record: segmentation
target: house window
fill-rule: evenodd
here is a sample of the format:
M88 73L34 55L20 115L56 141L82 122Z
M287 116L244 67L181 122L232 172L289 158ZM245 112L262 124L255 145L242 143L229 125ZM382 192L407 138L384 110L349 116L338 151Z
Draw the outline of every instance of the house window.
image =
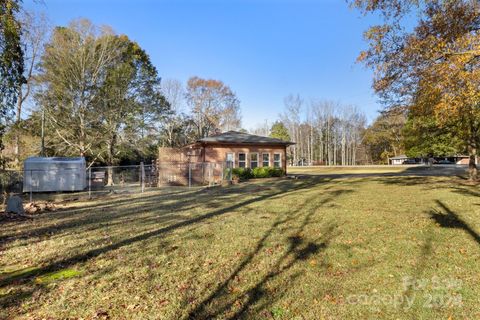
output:
M238 166L241 168L245 168L246 166L246 154L244 153L239 153L238 156Z
M251 169L258 167L258 153L251 153L250 156L250 168L253 168Z
M232 153L227 153L226 155L226 159L227 167L233 168L234 166L234 154Z
M269 159L269 155L271 155L267 153L263 153L262 156L262 166L264 167L268 167L270 164Z
M274 155L273 164L274 162L274 167L276 168L280 168L281 166L281 154L279 153L275 153Z

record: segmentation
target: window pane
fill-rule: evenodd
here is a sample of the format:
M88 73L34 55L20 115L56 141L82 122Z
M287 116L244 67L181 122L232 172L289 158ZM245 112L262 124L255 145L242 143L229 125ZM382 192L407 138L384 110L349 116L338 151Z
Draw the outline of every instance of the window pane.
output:
M278 168L281 167L281 154L277 153L275 153L274 156L274 167Z
M253 168L251 169L258 167L258 153L251 153L250 156L250 168Z
M231 161L229 162L233 161L233 153L227 153L226 156L226 161Z
M264 153L263 155L262 153L262 166L265 167L266 167L270 166L269 159L269 155L268 153Z
M246 154L244 153L239 153L239 161L245 161L246 158Z

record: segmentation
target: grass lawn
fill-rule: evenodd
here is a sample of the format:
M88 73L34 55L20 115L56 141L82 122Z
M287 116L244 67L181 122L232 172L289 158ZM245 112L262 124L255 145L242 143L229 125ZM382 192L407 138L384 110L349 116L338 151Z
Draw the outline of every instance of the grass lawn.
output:
M289 174L312 174L310 175L319 174L336 174L375 173L396 173L404 171L411 166L389 166L385 165L383 166L319 166L311 166L313 167L306 166L288 167L287 170Z
M300 167L302 166L294 167L288 167L287 170L288 174L297 175L305 174L310 175L325 175L356 174L372 174L374 173L389 174L399 173L404 175L415 174L419 173L428 175L463 174L468 169L465 167L460 167L452 165L446 165L440 166L436 165L431 168L423 165L396 165L392 166L388 165L378 165L374 166L324 166Z
M480 295L480 190L457 177L388 177L379 175L370 177L285 179L259 181L220 188L204 189L186 189L174 188L149 192L142 195L117 196L90 202L72 202L59 211L44 214L27 221L2 221L0 227L0 318L53 319L77 318L168 319L364 319L371 318L406 319L437 319L480 318L478 299Z

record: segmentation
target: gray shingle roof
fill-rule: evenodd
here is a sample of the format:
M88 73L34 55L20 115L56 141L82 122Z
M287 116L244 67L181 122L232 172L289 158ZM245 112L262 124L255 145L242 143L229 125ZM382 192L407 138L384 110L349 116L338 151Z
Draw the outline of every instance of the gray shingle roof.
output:
M245 133L234 131L230 131L217 135L204 138L197 140L197 142L204 143L221 143L244 144L255 144L278 145L288 145L295 144L292 142L284 141L280 139L261 136Z
M400 155L398 156L388 158L392 160L398 160L406 159L410 158L405 155Z

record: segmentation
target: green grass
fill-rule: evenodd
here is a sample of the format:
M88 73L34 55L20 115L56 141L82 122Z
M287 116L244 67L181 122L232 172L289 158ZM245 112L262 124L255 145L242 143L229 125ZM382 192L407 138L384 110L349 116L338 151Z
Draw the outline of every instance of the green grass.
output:
M300 166L296 167L288 167L287 170L288 174L353 174L376 173L394 173L403 172L412 167L408 166L389 166L385 165L383 166L322 166L304 167Z
M368 318L415 319L479 318L478 299L480 292L478 272L480 268L480 191L459 178L443 177L373 176L368 177L285 179L251 182L222 188L200 189L175 188L153 191L140 195L124 195L88 202L73 202L61 210L41 215L32 220L3 222L0 229L0 318L45 318L200 319L364 319Z
M368 174L394 174L409 175L413 174L418 175L418 174L431 175L465 175L467 170L466 166L461 167L450 165L436 166L430 167L422 165L396 165L392 166L386 165L373 165L371 166L331 166L291 167L287 167L287 173L291 175L352 175L357 174L361 175Z

